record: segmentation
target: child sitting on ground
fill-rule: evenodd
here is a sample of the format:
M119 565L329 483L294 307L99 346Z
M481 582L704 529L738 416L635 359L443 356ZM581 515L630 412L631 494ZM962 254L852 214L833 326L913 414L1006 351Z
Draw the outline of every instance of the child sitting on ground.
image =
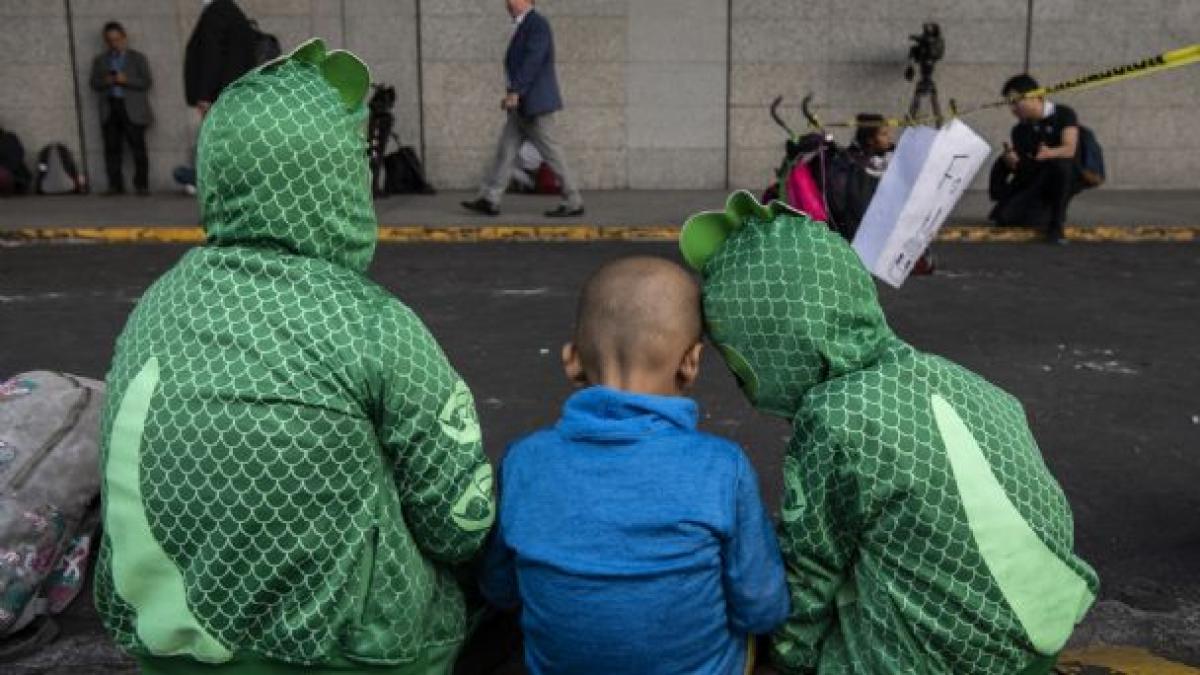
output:
M732 442L697 431L698 405L681 394L697 378L702 344L698 286L682 268L661 258L631 257L606 264L587 281L579 303L574 339L562 348L565 373L581 389L566 401L559 423L513 443L502 463L499 519L488 553L482 585L485 597L501 608L521 607L527 665L533 673L740 673L748 667L748 636L768 632L788 615L788 599L777 543L760 497L756 474L741 450Z
M871 278L850 245L823 225L779 203L761 206L746 192L732 195L725 211L699 214L686 222L680 241L685 259L703 275L704 315L711 335L754 407L793 421L794 434L784 462L780 541L789 573L792 615L774 637L773 660L785 673L954 675L1047 674L1076 624L1093 601L1098 578L1088 565L1073 554L1072 516L1066 498L1045 465L1018 400L958 364L916 350L889 330Z

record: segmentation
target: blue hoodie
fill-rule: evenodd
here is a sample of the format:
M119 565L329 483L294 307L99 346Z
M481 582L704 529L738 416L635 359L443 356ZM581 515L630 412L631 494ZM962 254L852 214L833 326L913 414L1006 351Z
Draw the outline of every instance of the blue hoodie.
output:
M567 400L560 421L513 444L502 462L500 512L481 584L485 596L495 605L507 608L521 605L527 664L533 673L741 673L745 665L747 636L769 632L788 616L789 602L777 540L759 494L756 474L739 447L727 440L696 431L698 405L688 398L634 394L598 386L581 390Z

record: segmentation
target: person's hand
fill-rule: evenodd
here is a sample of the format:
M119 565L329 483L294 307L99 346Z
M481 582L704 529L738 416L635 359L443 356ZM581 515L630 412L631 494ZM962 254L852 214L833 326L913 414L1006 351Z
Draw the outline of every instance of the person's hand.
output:
M1010 170L1014 170L1019 162L1019 156L1007 142L1003 144L1004 150L1003 159L1005 163Z
M114 82L119 85L123 85L127 83L127 79L126 75L122 72L117 72L113 77Z
M519 107L519 95L516 93L508 93L502 101L501 108L506 111L514 110Z
M197 102L196 106L202 120L211 107L212 103L209 101L202 100Z
M1053 150L1044 144L1039 144L1034 159L1038 161L1043 161L1054 158Z

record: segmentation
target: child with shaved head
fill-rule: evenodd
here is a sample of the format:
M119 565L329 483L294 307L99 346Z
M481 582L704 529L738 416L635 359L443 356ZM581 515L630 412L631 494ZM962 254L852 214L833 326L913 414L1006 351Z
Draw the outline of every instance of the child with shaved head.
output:
M565 375L581 389L566 401L559 421L512 444L502 463L500 508L482 584L485 597L501 608L521 607L527 665L532 673L741 673L749 666L748 636L769 632L787 617L789 604L778 546L759 494L756 474L737 444L696 430L698 405L682 395L698 377L701 348L700 293L694 280L675 263L652 257L629 257L604 265L583 285L573 339L563 347Z

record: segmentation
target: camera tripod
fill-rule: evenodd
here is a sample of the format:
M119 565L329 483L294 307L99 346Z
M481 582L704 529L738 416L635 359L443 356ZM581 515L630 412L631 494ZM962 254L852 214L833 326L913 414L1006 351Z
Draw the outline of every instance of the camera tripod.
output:
M938 97L938 90L933 78L934 62L921 62L919 66L920 70L920 76L915 86L908 113L908 117L912 120L916 120L920 110L922 97L928 97L937 127L942 126L943 118Z

